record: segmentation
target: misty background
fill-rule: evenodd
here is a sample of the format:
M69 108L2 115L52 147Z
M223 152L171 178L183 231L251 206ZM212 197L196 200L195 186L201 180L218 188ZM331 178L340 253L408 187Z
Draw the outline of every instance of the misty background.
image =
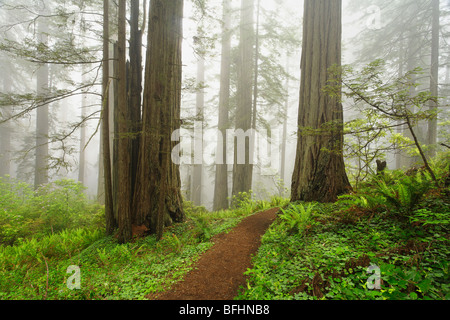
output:
M101 4L95 1L17 1L3 0L0 4L0 88L2 104L0 130L0 176L9 175L13 178L32 184L35 179L36 110L44 104L49 106L49 181L67 178L80 181L87 187L86 193L95 200L99 193L100 131L101 87L102 27ZM261 170L254 170L252 191L255 199L267 199L274 195L288 197L295 158L300 79L300 71L303 1L289 0L261 0L255 12L255 28L258 33L259 57L258 80L258 128L277 130L285 135L279 146L280 167L271 174L261 174ZM409 68L421 67L423 71L422 90L429 88L429 76L431 49L431 1L343 0L343 63L361 67L376 59L384 59L394 74L404 72ZM200 7L197 1L185 1L184 21L182 114L183 128L190 132L194 121L202 121L205 134L204 140L213 146L216 142L220 81L222 0L208 0ZM189 201L196 189L201 191L200 205L212 210L214 190L215 165L202 165L201 184L193 184L193 165L181 165L182 192ZM450 1L440 1L441 16L439 82L439 95L448 100L450 88ZM240 1L232 1L232 55L236 57L239 41L239 15ZM48 62L48 92L40 92L36 85L43 60ZM384 154L390 169L409 166L413 163L399 162L395 153ZM231 105L236 92L236 63L232 58ZM359 114L348 104L344 104L346 120L358 118ZM48 47L56 50L50 50L39 45L42 34L48 34ZM440 139L446 139L449 123L442 122ZM183 139L184 149L189 150L190 139ZM229 165L229 181L231 185L232 169ZM347 158L349 171L353 160ZM269 160L257 159L258 165ZM200 104L203 115L197 114Z

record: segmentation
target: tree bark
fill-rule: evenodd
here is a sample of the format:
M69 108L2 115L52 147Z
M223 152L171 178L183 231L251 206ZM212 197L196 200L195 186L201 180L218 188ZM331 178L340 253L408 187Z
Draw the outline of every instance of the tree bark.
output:
M231 25L230 0L223 0L223 18L222 41L221 74L219 104L219 111L218 128L220 133L218 136L217 162L215 176L215 184L213 210L216 211L221 210L225 210L229 208L228 193L228 166L226 157L227 151L227 146L226 131L229 127L230 82L231 62Z
M126 0L119 0L118 27L118 118L118 184L117 204L119 231L118 238L120 243L128 242L132 238L131 215L130 197L131 191L131 180L130 133L130 127L128 122L129 116L127 93L126 51Z
M103 0L104 10L103 35L103 67L102 90L103 99L102 124L102 156L104 185L105 213L106 223L106 232L108 235L112 235L116 228L117 224L114 214L112 191L112 178L111 159L109 113L110 115L109 100L110 76L109 59L109 0Z
M128 87L129 107L129 111L131 131L131 185L134 186L136 180L139 152L139 146L140 142L139 135L142 126L141 111L142 79L142 30L139 29L139 22L140 0L132 0L130 6L131 11L130 26L130 55ZM133 188L131 188L131 192L133 193ZM131 193L131 198L134 196Z
M196 98L196 117L198 122L201 122L203 129L204 111L204 106L205 96L203 88L205 80L205 61L204 57L203 48L200 48L201 54L197 63L197 85L201 87L197 89ZM194 205L198 206L202 206L202 193L203 171L203 163L198 162L193 164L193 183L192 200ZM195 160L203 160L203 130L194 137L194 146L193 151ZM201 33L198 37L204 37Z
M86 154L85 150L86 144L86 124L82 123L80 127L80 149L78 171L78 180L81 184L85 185L86 179L85 181L86 171ZM88 106L87 102L88 98L87 94L85 90L83 90L81 106L81 122L84 122L86 115L86 110ZM82 70L82 80L84 84L86 69L83 65Z
M183 14L183 0L153 0L150 4L147 57L143 104L143 123L139 159L139 164L134 202L134 207L136 211L136 220L139 225L145 224L154 233L160 237L162 228L176 222L184 221L184 214L182 206L181 185L179 167L170 161L171 157L170 151L175 147L176 143L171 141L172 132L180 128L181 123L180 118L182 62L181 62L183 30L182 26Z
M341 103L335 98L326 95L322 90L329 79L328 69L334 65L341 66L342 0L305 0L304 9L304 33L301 65L302 69L298 126L299 126L297 151L294 174L292 180L291 201L306 201L333 202L337 200L338 195L348 192L351 187L345 169L343 154L343 109ZM303 129L310 128L318 131L312 134Z
M236 130L240 129L246 132L252 127L252 94L254 59L254 29L253 24L254 4L254 0L242 0L241 9L240 40L239 48L237 102L236 119ZM253 158L251 154L250 139L246 138L245 145L245 163L238 163L238 152L237 139L235 139L234 150L233 188L232 195L237 196L243 192L249 192L252 187L252 169L251 162Z
M36 128L36 148L35 171L35 180L34 185L36 189L41 185L48 183L48 161L49 151L48 146L49 124L49 108L47 103L37 109ZM42 64L37 71L37 93L41 99L45 99L45 96L48 95L49 89L49 69L48 64ZM39 20L38 24L39 40L44 46L48 46L48 38L47 29L43 22Z
M285 83L286 93L284 110L283 119L283 131L281 151L280 177L284 186L286 182L286 163L287 135L288 119L289 103L290 105L289 98L289 94L290 78L286 76L286 85ZM289 65L290 55L291 54L287 53L287 57L286 70L287 74L289 74Z
M439 68L439 54L440 20L440 0L432 0L432 41L431 64L430 93L431 91L432 96L437 98L439 94L438 88ZM428 121L428 134L427 139L428 145L433 146L428 155L432 157L436 155L437 131L437 114L435 118ZM437 102L431 101L429 106L430 110L436 112L438 106Z

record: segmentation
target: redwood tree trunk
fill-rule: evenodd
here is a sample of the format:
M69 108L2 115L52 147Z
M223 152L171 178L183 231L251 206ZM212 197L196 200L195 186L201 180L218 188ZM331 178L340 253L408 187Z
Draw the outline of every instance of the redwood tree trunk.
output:
M342 151L343 147L343 109L341 103L335 98L327 96L322 90L329 80L328 69L334 65L341 66L342 0L305 0L303 49L302 54L301 68L302 68L298 125L299 124L297 153L294 173L292 181L291 201L308 201L331 202L335 201L338 195L345 193L351 188L345 169ZM302 130L306 128L313 129L313 133L309 130Z
M439 85L438 87L439 79L439 65L440 23L440 0L433 0L432 3L432 43L431 66L430 91L433 97L438 97L439 93ZM432 146L432 148L428 154L432 157L436 155L436 149L435 145L437 142L437 117L433 119L428 121L428 130L427 135L428 144ZM430 104L430 111L437 111L438 104L433 101Z
M246 133L252 126L252 115L253 107L252 100L253 84L254 50L253 45L255 37L254 36L253 18L254 10L254 0L242 0L241 11L241 17L240 34L238 80L237 97L236 124L236 130L242 129ZM251 148L249 139L246 139L245 146L245 163L238 163L238 147L236 141L234 146L235 152L234 158L233 183L233 188L232 192L233 196L237 196L242 192L249 192L252 187L252 167L251 162L253 158L250 153L253 149Z
M139 164L134 202L134 207L136 211L136 221L138 225L144 224L154 233L158 231L159 237L163 226L176 222L181 222L184 218L184 213L182 208L181 185L179 167L171 161L171 151L177 142L171 142L171 134L180 127L181 83L182 65L181 60L183 31L182 27L183 11L183 0L152 0L150 6L147 57L143 104L142 132L139 157Z
M36 110L36 147L35 170L35 180L34 184L36 189L41 185L48 183L48 163L49 149L48 145L49 125L49 107L47 103ZM49 69L48 64L42 64L37 71L37 93L42 97L48 95L49 87ZM47 27L41 22L39 22L38 30L39 34L39 41L45 45L48 45L48 40Z
M226 159L227 150L226 131L229 127L229 114L230 90L231 48L231 23L230 0L223 0L223 16L222 45L220 92L218 128L221 133L218 138L219 139L217 153L218 155L215 176L214 202L213 207L215 211L228 209L229 205L228 196L228 167Z
M126 61L126 0L119 0L118 37L118 119L117 123L118 127L118 179L117 202L118 218L119 232L118 237L120 242L128 242L132 237L131 214L131 168L130 127L128 123L129 113L127 102L127 84Z
M104 0L104 15L103 38L103 67L102 90L103 99L102 124L102 156L104 183L105 215L106 221L106 232L108 235L112 235L117 226L117 225L114 215L114 211L112 193L112 173L111 164L109 115L110 111L109 104L110 75L109 60L110 57L109 52L109 0Z
M131 176L131 183L134 187L137 172L139 151L139 133L141 130L141 105L142 83L142 30L139 29L139 20L140 0L133 0L130 4L131 17L130 20L130 42L129 55L130 57L128 81L128 96L129 118L131 134ZM132 187L131 189L132 193L134 191ZM133 196L131 193L131 199Z

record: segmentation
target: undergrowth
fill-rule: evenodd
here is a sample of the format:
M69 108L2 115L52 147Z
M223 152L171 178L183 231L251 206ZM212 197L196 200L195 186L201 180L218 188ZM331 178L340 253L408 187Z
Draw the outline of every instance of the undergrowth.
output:
M292 203L269 229L262 239L262 245L253 261L253 267L246 272L248 278L246 287L242 287L236 299L261 300L307 300L311 299L336 300L450 300L449 260L450 256L450 193L449 186L436 186L431 183L428 175L419 170L411 176L398 172L386 172L384 176L375 176L354 194L342 196L336 204L326 204ZM448 180L448 163L441 168L435 168L436 172L440 172L440 181ZM378 281L379 287L373 285Z
M1 233L3 242L0 246L0 300L41 300L45 299L70 300L115 300L150 299L159 292L167 290L190 270L201 254L212 246L214 236L232 229L245 217L281 202L279 198L271 202L253 201L249 195L243 194L234 210L225 210L212 213L201 207L196 207L186 201L184 207L187 217L184 223L176 224L166 229L163 238L157 242L155 236L134 239L131 243L119 244L114 237L105 237L104 227L91 223L89 227L84 224L83 213L75 208L91 208L91 204L79 193L82 189L76 182L64 181L55 183L56 188L48 186L45 190L35 193L26 185L13 181L2 181L2 187L12 193L2 193L2 207L9 215L3 215ZM54 222L52 231L45 222L41 221L49 212L67 217L68 225L61 224L57 229ZM70 266L76 266L80 271L80 289L73 289L68 285L71 280ZM15 219L19 220L27 226L36 225L36 229L25 231ZM39 207L35 203L47 203L49 206ZM65 196L60 198L56 197L54 192ZM54 204L46 199L55 198ZM54 212L48 208L55 208ZM85 214L92 214L92 210Z

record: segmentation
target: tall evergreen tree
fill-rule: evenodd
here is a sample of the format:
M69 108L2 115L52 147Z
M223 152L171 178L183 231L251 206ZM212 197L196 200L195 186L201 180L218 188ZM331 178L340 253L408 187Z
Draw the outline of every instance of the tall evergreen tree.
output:
M329 79L329 68L341 65L342 9L342 0L305 0L304 9L303 46L301 64L301 82L298 127L298 141L295 168L292 180L291 200L330 202L337 200L337 196L348 191L350 186L345 169L343 154L343 107L338 99L328 96L323 91Z
M253 107L252 100L254 68L254 16L254 0L242 0L241 7L240 38L239 50L238 71L237 100L236 116L235 117L236 130L241 130L246 134L252 127L252 115ZM235 139L234 154L233 184L232 195L237 196L241 193L250 191L252 187L252 168L251 163L253 159L251 143L251 136L245 138L245 142ZM245 157L243 162L238 155L240 147L237 143L245 143Z
M175 222L183 221L184 215L182 204L180 175L178 166L171 161L171 151L175 145L171 140L172 132L180 128L181 84L182 66L183 0L152 0L150 6L148 33L148 43L145 76L142 122L142 132L139 157L139 166L136 181L134 208L138 225L145 224L161 238L163 227Z
M220 79L219 113L218 120L218 130L220 131L218 144L217 155L221 158L217 158L219 163L216 165L215 180L214 199L213 210L228 209L229 205L228 196L228 166L226 157L227 153L227 146L226 131L229 127L230 88L231 66L231 7L230 0L223 0L223 15L222 38L221 70Z
M49 129L49 110L48 103L36 109L36 148L35 171L35 181L34 183L36 189L41 185L48 183L48 163L49 149L48 145ZM43 97L47 96L49 89L49 68L48 64L44 63L39 66L36 83L37 87L37 95ZM48 47L48 31L44 21L39 21L38 23L39 45L44 48Z

